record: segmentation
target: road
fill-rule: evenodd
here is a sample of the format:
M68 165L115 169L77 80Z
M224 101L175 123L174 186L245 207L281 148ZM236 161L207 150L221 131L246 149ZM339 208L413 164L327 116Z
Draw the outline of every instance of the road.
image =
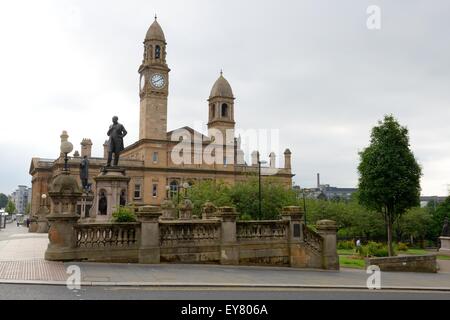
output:
M23 300L145 300L182 300L186 299L195 300L312 300L384 300L401 299L412 300L416 299L425 300L450 300L450 292L379 291L357 290L329 290L321 289L317 290L305 289L278 289L274 288L266 289L202 288L158 288L126 287L82 287L81 290L70 291L65 286L0 284L0 300L16 299Z

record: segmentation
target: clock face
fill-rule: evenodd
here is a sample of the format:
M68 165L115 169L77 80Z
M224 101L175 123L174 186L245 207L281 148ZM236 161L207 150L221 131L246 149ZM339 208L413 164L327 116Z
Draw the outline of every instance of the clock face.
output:
M161 89L165 86L165 79L163 75L157 73L152 75L150 80L151 84L154 88Z

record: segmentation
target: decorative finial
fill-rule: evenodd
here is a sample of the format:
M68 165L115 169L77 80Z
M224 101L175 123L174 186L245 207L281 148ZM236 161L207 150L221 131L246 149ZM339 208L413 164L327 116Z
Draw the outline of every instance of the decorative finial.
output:
M155 22L157 19L157 14L155 12Z
M220 70L220 75L223 76L223 69Z

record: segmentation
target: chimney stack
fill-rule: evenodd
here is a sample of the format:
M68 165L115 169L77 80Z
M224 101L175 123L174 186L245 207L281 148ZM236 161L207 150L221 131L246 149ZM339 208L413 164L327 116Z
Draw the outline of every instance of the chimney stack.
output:
M92 152L92 145L93 145L91 140L89 139L83 139L81 143L81 157L88 156L86 157L91 158Z
M320 173L317 173L317 188L320 189Z

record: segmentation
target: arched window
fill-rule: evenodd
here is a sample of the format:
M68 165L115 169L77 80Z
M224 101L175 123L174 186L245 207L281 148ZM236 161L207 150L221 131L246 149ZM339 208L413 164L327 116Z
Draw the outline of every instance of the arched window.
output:
M155 59L160 59L161 53L161 49L159 45L156 45L155 50Z
M225 104L222 104L221 112L221 116L224 117L228 117L229 112L228 108L229 109L228 105L224 103Z
M170 183L170 197L171 199L175 196L177 195L179 188L178 181L175 180Z
M126 202L127 202L126 198L126 194L125 190L122 190L120 194L120 206L126 206Z
M107 211L108 205L107 203L106 192L105 190L101 190L100 193L99 202L98 207L99 215L107 215Z

